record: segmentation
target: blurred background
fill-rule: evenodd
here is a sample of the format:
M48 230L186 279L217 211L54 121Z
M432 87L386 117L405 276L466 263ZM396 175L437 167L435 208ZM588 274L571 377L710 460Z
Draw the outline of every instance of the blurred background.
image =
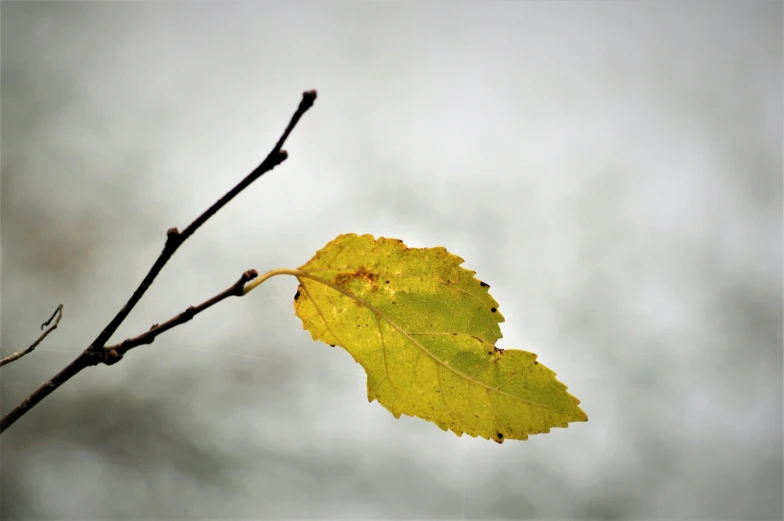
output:
M445 432L419 418L395 418L377 403L367 403L364 372L345 351L312 341L292 312L296 280L278 276L244 298L229 300L129 354L119 365L88 368L7 430L0 446L0 518L13 519L782 519L782 3L505 2L476 4L259 2L203 3L3 2L0 8L2 67L2 355L27 347L59 303L65 304L62 324L35 352L1 370L2 409L5 413L82 351L126 301L159 253L169 226L183 227L259 163L278 138L306 88L320 95L286 145L291 158L235 199L181 248L112 341L135 335L226 288L248 268L298 267L339 233L356 232L401 239L412 247L445 246L488 283L506 319L499 347L533 350L582 403L590 421L504 445Z

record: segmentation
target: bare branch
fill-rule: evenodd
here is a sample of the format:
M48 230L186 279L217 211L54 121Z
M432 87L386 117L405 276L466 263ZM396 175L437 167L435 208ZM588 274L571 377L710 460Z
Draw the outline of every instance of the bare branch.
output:
M108 359L106 363L110 365L120 360L126 352L135 347L146 344L151 344L157 336L192 319L196 315L225 299L232 296L243 296L245 283L259 276L257 271L252 269L243 273L239 280L223 291L197 306L190 306L184 311L161 324L155 324L147 331L135 337L129 338L118 344L105 347Z
M3 432L28 411L52 392L84 368L102 363L110 365L120 360L113 353L120 354L115 350L104 348L105 344L123 322L151 285L164 266L184 241L224 206L257 179L284 161L289 156L282 148L286 140L300 119L314 103L317 95L315 90L304 91L298 107L280 138L268 155L253 171L191 223L182 233L176 228L170 228L167 232L167 240L161 253L149 271L127 302L110 322L84 351L59 373L35 391L0 420L0 433Z
M38 339L26 349L12 354L7 357L0 360L0 367L1 367L20 358L33 351L51 332L57 328L62 317L63 308L63 304L60 304L56 309L51 318L41 325L41 330L42 329L51 323L53 319L57 318L52 325L48 327L44 333L40 335Z
M170 228L167 232L167 239L163 250L141 283L124 306L91 344L88 348L95 356L94 366L104 360L104 345L132 310L152 283L163 267L183 242L211 217L224 206L263 174L271 170L286 159L288 155L282 148L285 141L301 117L313 104L316 98L316 90L305 91L300 103L283 134L266 158L249 174L240 182L191 223L182 233L175 228Z

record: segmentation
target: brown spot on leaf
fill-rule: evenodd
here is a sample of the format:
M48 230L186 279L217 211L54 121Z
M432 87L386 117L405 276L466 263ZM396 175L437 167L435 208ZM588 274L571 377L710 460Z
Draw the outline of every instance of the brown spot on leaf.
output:
M504 351L504 349L494 346L494 351L500 354L502 354Z
M347 286L355 280L360 280L372 286L371 291L377 291L376 281L379 276L361 268L357 271L349 273L341 273L336 276L335 283L342 286Z
M493 313L497 312L497 308L493 307L491 309L492 314Z
M300 296L300 293L299 289L298 289L295 294L294 299L294 301L297 301Z
M490 286L484 282L480 281L480 286L489 288Z

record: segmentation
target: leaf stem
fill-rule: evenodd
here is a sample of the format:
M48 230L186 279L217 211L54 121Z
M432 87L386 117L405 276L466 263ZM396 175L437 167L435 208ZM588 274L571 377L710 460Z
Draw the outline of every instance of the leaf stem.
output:
M249 282L244 286L243 295L248 293L262 283L271 278L278 275L291 275L297 277L308 275L306 273L299 270L284 268L277 268L269 271Z

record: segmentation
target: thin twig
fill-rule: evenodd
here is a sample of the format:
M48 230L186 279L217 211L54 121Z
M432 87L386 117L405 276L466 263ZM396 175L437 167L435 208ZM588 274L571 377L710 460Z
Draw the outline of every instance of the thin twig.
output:
M60 319L62 318L63 304L60 304L53 313L51 317L45 322L41 325L40 329L42 330L51 323L53 319L57 316L57 319L54 326L50 329L55 329L59 323Z
M22 357L30 353L53 331L57 328L62 317L63 308L63 304L60 304L56 309L51 318L42 324L41 329L52 323L52 320L56 318L53 324L48 327L44 333L40 335L38 339L26 349L12 354L7 357L0 360L0 367L1 367Z
M242 274L239 280L221 292L197 306L190 306L184 311L161 324L155 324L147 331L135 337L129 338L118 344L104 347L111 362L105 362L109 364L118 361L131 349L138 346L152 343L156 337L165 332L192 319L196 315L225 299L232 296L243 297L245 284L258 276L257 271L251 269Z
M4 431L39 402L72 377L87 367L103 363L109 365L118 361L110 350L104 348L105 344L126 318L153 282L157 275L183 242L219 210L262 175L281 163L287 158L287 153L282 148L289 135L303 115L313 104L317 95L315 90L304 92L298 107L280 138L268 155L258 166L239 183L194 220L182 233L176 228L170 228L167 232L167 239L162 252L149 271L128 301L88 347L77 358L51 379L40 387L0 420L0 434Z

